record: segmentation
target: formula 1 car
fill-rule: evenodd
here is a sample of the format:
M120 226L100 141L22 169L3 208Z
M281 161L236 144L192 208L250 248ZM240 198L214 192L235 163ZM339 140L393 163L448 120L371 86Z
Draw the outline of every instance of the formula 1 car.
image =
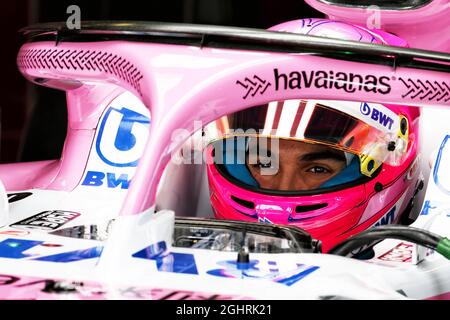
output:
M213 26L138 22L83 22L81 30L68 30L65 24L51 23L24 28L27 41L20 50L17 61L21 73L33 83L66 91L69 118L64 150L59 160L0 165L0 299L130 299L175 300L313 299L450 299L450 293L450 209L450 157L449 134L444 138L435 158L420 216L409 226L385 225L394 220L395 208L374 223L374 227L351 237L322 254L321 243L304 230L292 226L211 219L202 171L187 165L176 166L169 162L170 157L178 152L187 138L202 135L195 127L195 119L208 123L225 114L269 101L306 98L359 101L362 93L367 102L403 104L425 108L433 106L450 107L450 62L448 32L448 2L444 0L399 0L390 2L380 1L380 10L387 27L409 40L412 47L421 47L425 42L431 51L263 30ZM327 72L353 72L365 76L385 77L386 82L372 91L343 90L338 87L304 86L300 91L273 85L274 70L302 70L311 74L319 67ZM334 0L308 0L312 5L332 18L356 23L367 18L366 2ZM413 15L417 24L432 21L443 24L438 34L436 25L425 33L428 41L416 35L412 36L409 17ZM353 258L363 248L373 247L373 257L364 261ZM174 130L184 131L183 139L172 139ZM382 189L377 197L389 197ZM437 39L428 46L431 37ZM410 171L401 178L408 179Z

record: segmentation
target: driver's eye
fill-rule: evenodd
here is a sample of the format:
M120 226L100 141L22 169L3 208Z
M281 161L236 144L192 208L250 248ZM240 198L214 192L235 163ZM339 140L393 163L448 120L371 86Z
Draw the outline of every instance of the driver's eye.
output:
M319 173L317 174L324 173L328 173L331 171L321 166L314 166L307 170L308 172L315 173Z

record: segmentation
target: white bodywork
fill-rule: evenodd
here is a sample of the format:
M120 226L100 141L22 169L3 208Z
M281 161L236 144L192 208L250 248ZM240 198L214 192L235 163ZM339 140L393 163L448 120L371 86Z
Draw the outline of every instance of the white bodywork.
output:
M0 227L0 298L7 299L275 299L450 299L450 262L437 253L398 240L385 240L375 247L375 258L365 261L324 254L250 254L250 265L244 270L236 266L237 253L200 249L187 249L171 247L175 213L170 210L160 210L155 214L153 208L139 215L117 217L118 209L127 189L98 187L81 184L72 192L41 190L21 190L9 195L10 204L1 203ZM450 189L448 171L441 169L450 166L450 145L443 142L432 169L421 214L413 226L423 228L450 238ZM98 235L99 241L51 234L50 232L77 226L91 227L97 224L97 230L90 230ZM97 159L96 153L93 148L86 170L116 172ZM163 183L160 192L160 199L175 199L174 207L180 206L183 200L169 193L167 185ZM173 182L177 171L169 166L166 176L166 183ZM199 173L198 190L206 189ZM198 213L206 206L193 201ZM5 191L0 186L0 200L6 199ZM199 194L197 202L204 202L205 195Z

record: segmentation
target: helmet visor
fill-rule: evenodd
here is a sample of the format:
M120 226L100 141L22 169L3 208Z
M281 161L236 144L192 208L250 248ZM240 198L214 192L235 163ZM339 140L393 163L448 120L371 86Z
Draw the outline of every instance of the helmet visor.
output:
M227 149L226 154L230 155L230 150L246 150L246 161L265 158L259 154L271 144L268 150L273 155L275 144L282 149L302 149L308 144L310 148L325 151L329 154L340 154L348 166L355 155L360 160L359 172L370 177L384 163L400 165L407 146L407 131L400 135L398 131L400 120L396 114L385 111L377 126L364 119L365 113L358 117L359 108L336 109L319 101L288 100L279 102L272 102L267 105L249 108L221 118L215 122L212 131L214 141L225 139L231 144L229 138L247 137L246 141L233 139L235 144L244 143L246 146L222 146ZM243 157L232 156L233 160L242 161Z

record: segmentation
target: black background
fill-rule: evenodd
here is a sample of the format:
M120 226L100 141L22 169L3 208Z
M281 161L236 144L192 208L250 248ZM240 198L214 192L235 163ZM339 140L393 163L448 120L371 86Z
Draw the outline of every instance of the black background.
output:
M26 81L19 72L16 65L17 53L24 40L18 31L23 27L40 22L66 21L70 15L66 13L69 5L78 5L81 10L81 20L133 20L196 23L259 28L265 29L282 22L309 17L322 17L323 15L310 7L302 0L132 0L114 1L110 0L17 0L0 3L0 29L2 33L2 43L0 51L1 64L0 103L1 136L0 163L54 159L60 156L66 132L67 118L64 92L36 86Z

